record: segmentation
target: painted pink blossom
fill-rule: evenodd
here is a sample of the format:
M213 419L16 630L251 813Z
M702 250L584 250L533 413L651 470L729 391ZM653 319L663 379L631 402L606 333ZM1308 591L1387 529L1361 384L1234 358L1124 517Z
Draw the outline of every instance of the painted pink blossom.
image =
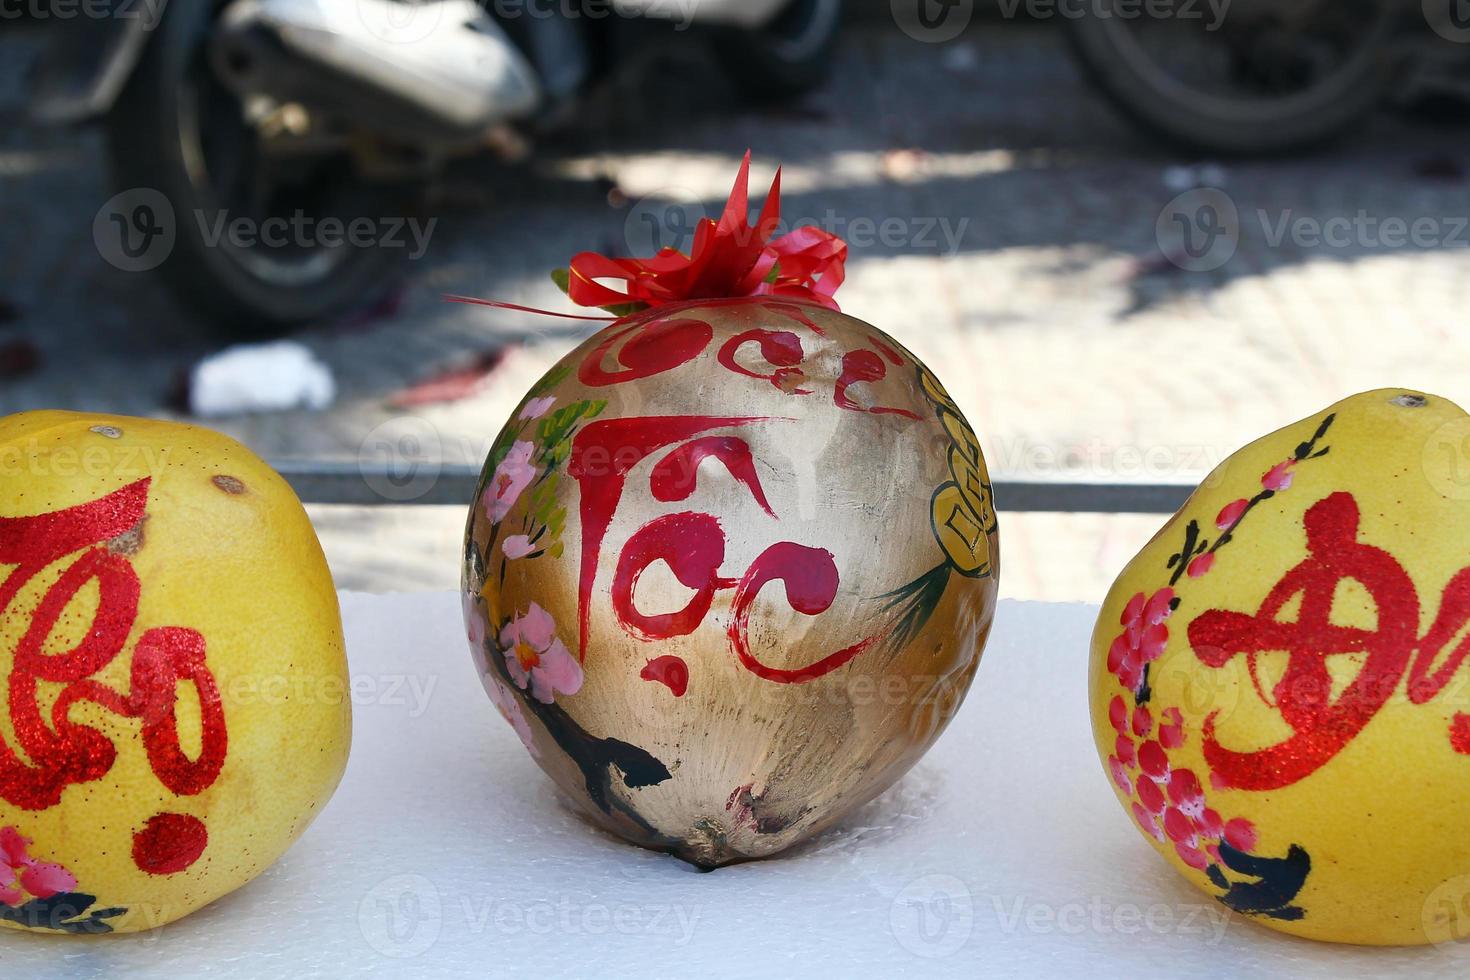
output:
M1110 756L1108 762L1110 773L1115 783L1124 794L1131 795L1133 790L1132 783L1123 762L1115 756Z
M519 416L519 420L531 420L538 419L545 415L556 402L556 396L546 396L541 398L533 398L526 403Z
M506 538L502 545L502 549L506 558L513 560L522 558L534 552L536 549L527 535L514 535Z
M1126 735L1128 730L1128 714L1126 705L1121 696L1115 695L1111 700L1109 706L1109 717L1111 725L1119 735Z
M1172 612L1173 589L1165 587L1148 596L1141 592L1134 594L1119 618L1124 631L1116 637L1110 647L1107 662L1108 670L1117 676L1124 687L1135 692L1142 685L1144 667L1162 655L1169 637L1166 621Z
M76 878L61 865L37 860L29 855L30 840L24 837L13 827L0 828L0 903L12 908L25 904L31 897L44 900L75 890L78 884Z
M1159 740L1165 749L1173 749L1178 748L1184 744L1185 738L1183 727L1182 712L1176 707L1165 708L1163 722L1160 727Z
M550 614L533 602L526 613L515 618L502 629L499 639L512 680L523 690L529 688L533 697L545 704L553 704L556 694L576 695L583 684L583 672L581 666L555 634L555 624Z
M1132 806L1133 815L1139 826L1148 834L1160 842L1164 841L1164 834L1158 825L1157 819L1136 801Z
M1189 866L1201 871L1205 870L1210 865L1210 859L1207 853L1198 847L1184 843L1176 842L1175 849L1179 857Z
M1170 765L1167 755L1159 743L1155 741L1146 741L1138 748L1138 756L1139 764L1145 773L1159 781L1167 781L1170 773Z
M1195 557L1188 565L1187 574L1192 578L1202 577L1210 571L1215 563L1216 557L1213 552L1205 552Z
M1137 765L1136 745L1127 735L1118 735L1115 741L1115 756L1130 767Z
M1155 814L1162 814L1166 805L1166 799L1163 791L1155 780L1146 776L1141 776L1137 781L1136 786L1140 803L1149 812Z
M1130 648L1125 634L1115 638L1109 650L1107 669L1118 677L1121 684L1130 691L1136 691L1142 682L1143 665L1136 650Z
M1262 486L1267 490L1276 491L1285 491L1292 485L1293 475L1292 469L1296 463L1296 459L1289 459L1273 467L1264 474L1261 479Z
M1216 517L1216 526L1221 530L1228 530L1234 526L1244 514L1250 503L1244 499L1238 499L1224 506Z
M467 631L467 635L472 651L478 659L484 656L484 643L487 633L486 622L480 611L473 595L467 594L463 596L463 612Z
M1249 852L1254 848L1257 842L1257 833L1255 827L1249 820L1242 818L1233 818L1226 823L1224 829L1224 839L1232 847L1240 851Z
M1169 782L1168 793L1170 799L1178 809L1193 820L1201 818L1205 809L1205 801L1202 788L1196 775L1187 769L1173 771Z
M1147 738L1152 730L1153 720L1148 708L1143 706L1137 706L1132 715L1132 730L1135 735L1141 738Z
M499 523L507 515L522 493L535 479L537 472L530 460L535 446L530 441L517 441L496 469L482 496L482 503L486 514L493 523Z
M1163 817L1163 824L1165 832L1171 840L1193 847L1197 842L1193 822L1178 807L1170 806L1165 811Z
M512 691L496 677L489 673L484 673L482 679L486 690L500 714L511 726L529 753L535 758L539 758L540 754L533 737L532 731L521 705Z

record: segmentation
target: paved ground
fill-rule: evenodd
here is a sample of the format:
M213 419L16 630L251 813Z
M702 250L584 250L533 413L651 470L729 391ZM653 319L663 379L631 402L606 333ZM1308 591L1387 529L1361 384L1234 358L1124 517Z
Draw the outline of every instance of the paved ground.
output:
M448 291L553 306L562 301L544 274L586 245L618 251L643 243L636 201L718 206L744 147L755 147L761 185L777 160L785 164L788 217L899 220L902 232L878 242L860 224L833 228L854 240L843 308L892 332L940 371L981 434L995 473L1162 480L1196 478L1236 446L1356 390L1387 385L1415 385L1470 403L1464 311L1470 308L1470 189L1463 129L1385 117L1370 121L1350 146L1310 159L1232 165L1200 177L1221 184L1242 218L1236 254L1212 272L1182 272L1161 258L1155 227L1162 210L1191 182L1182 160L1135 137L1082 82L1047 25L976 25L960 42L929 46L877 26L853 33L826 90L780 113L740 112L704 83L590 113L596 122L514 171L486 164L462 167L438 195L441 218L427 256L412 264L398 311L365 325L322 327L301 337L334 371L342 391L330 411L230 419L218 424L267 455L354 458L378 426L430 425L446 461L478 461L503 417L532 380L585 332L581 328L441 303ZM0 412L48 406L162 415L179 374L220 342L174 308L152 278L109 268L93 245L92 220L107 197L96 135L40 131L15 119L25 41L0 40L0 298L13 312L0 326L0 342L29 338L44 358L32 375L0 381ZM315 511L345 586L383 589L441 587L453 582L461 515L454 508L369 513L329 507ZM1005 517L1007 595L1097 599L1119 566L1159 523L1156 518ZM399 420L385 400L396 390L493 347L518 345L481 394ZM1430 218L1434 242L1400 246L1357 230L1339 247L1273 231L1362 213L1372 220Z

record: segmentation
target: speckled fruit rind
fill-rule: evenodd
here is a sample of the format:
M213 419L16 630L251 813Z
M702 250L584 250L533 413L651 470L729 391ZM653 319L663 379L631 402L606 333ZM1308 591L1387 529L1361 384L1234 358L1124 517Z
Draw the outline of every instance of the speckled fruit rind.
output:
M1376 945L1453 942L1470 927L1470 836L1462 830L1470 801L1470 723L1461 641L1470 609L1470 417L1441 397L1392 388L1360 394L1250 444L1220 465L1118 578L1103 605L1092 643L1090 701L1097 747L1120 799L1158 851L1200 889L1273 929L1314 939Z
M284 480L239 443L206 429L156 420L38 411L0 420L0 578L0 668L9 683L0 719L0 926L80 935L141 931L171 923L249 882L279 858L325 805L343 774L349 750L351 719L341 621L332 580L308 517Z

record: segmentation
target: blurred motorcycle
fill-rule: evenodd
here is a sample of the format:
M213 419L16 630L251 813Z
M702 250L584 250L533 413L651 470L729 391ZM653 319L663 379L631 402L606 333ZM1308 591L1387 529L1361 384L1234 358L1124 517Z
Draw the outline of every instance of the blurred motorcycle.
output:
M1222 156L1269 155L1307 150L1352 131L1386 100L1407 103L1444 96L1470 98L1470 5L1461 0L1198 0L1064 0L1072 50L1092 82L1125 116L1148 132L1193 151Z
M596 81L612 74L651 32L683 30L702 39L745 96L767 99L801 93L822 81L837 36L843 0L185 0L91 0L110 15L71 20L53 33L37 79L36 115L54 123L103 119L113 181L119 191L148 187L166 198L175 215L173 248L159 270L175 293L210 319L244 333L264 333L369 307L390 289L403 248L386 248L368 236L230 234L240 219L250 229L352 227L354 221L418 214L429 181L449 159L482 151L509 126L527 132L560 115ZM117 219L147 231L160 219L141 204Z

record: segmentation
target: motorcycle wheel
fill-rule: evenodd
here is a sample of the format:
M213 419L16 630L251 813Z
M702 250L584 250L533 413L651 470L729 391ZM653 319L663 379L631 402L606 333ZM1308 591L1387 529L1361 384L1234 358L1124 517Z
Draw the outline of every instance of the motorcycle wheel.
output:
M723 68L742 96L754 102L775 102L804 94L820 85L828 76L842 21L842 0L793 0L772 23L759 30L723 33L715 39L715 53Z
M1257 4L1254 14L1236 9L1213 28L1124 16L1107 0L1079 3L1067 32L1071 48L1091 81L1118 110L1145 131L1190 151L1223 156L1271 155L1307 151L1353 130L1383 101L1396 64L1390 52L1396 25L1395 0L1311 0L1304 4ZM1281 24L1279 11L1289 11L1294 23Z
M240 100L216 78L207 58L210 29L222 5L204 0L190 4L171 3L107 121L107 147L113 183L119 191L150 187L162 193L173 207L176 238L172 251L158 269L170 289L186 305L218 327L238 336L271 336L307 322L333 318L374 305L392 287L401 249L339 243L337 233L320 234L322 219L384 218L416 214L417 193L363 181L346 153L309 157L279 171L264 151L258 130L246 118ZM259 231L271 220L293 222L290 241L219 234L240 217ZM309 234L296 233L301 226L315 229Z

